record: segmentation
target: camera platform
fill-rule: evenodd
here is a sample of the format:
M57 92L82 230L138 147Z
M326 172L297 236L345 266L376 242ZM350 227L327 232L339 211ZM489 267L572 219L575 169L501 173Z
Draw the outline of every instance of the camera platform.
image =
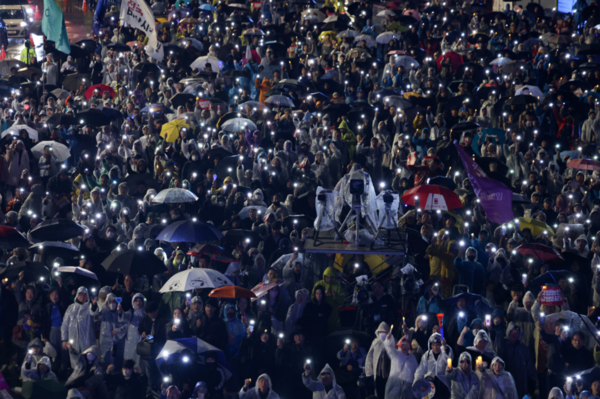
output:
M374 246L372 249L370 245L357 246L353 243L347 243L334 238L336 234L334 230L323 231L319 232L318 242L315 246L314 233L314 228L310 228L304 247L304 251L308 253L323 253L328 254L332 253L349 254L367 254L388 255L392 256L397 255L401 256L405 254L407 246L407 234L403 233L398 234L397 231L391 231L390 235L392 246Z

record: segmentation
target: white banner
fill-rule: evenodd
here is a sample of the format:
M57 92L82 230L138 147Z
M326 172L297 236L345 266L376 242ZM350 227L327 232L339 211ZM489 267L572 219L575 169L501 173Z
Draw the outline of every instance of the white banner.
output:
M162 44L158 40L155 21L152 11L143 0L123 0L121 6L120 19L122 23L127 24L133 27L141 30L145 32L149 39L148 44L161 59L164 57L164 53Z

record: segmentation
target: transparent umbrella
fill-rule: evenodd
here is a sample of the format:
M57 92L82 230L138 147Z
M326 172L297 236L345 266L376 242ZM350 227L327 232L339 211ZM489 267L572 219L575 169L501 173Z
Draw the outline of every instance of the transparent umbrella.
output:
M184 203L196 201L199 199L195 194L190 191L186 189L173 188L163 190L156 195L153 200L153 203L165 204L168 203Z

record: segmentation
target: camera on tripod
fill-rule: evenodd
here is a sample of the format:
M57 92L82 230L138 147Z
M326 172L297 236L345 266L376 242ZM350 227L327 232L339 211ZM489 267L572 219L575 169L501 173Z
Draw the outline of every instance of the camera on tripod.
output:
M355 195L360 195L364 194L365 190L365 184L363 179L351 179L350 182L349 186L349 190L350 194Z
M323 202L325 202L327 198L326 194L323 191L317 195L317 200Z
M383 200L385 204L392 204L394 200L394 197L390 191L386 191L383 196Z

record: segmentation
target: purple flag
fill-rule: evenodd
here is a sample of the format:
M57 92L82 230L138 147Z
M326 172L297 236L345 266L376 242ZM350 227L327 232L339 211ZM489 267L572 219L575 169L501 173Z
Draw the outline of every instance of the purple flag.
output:
M494 179L488 177L485 173L465 151L460 146L457 141L454 141L457 150L475 193L487 215L490 221L501 224L511 221L514 217L512 209L512 191L502 183Z

